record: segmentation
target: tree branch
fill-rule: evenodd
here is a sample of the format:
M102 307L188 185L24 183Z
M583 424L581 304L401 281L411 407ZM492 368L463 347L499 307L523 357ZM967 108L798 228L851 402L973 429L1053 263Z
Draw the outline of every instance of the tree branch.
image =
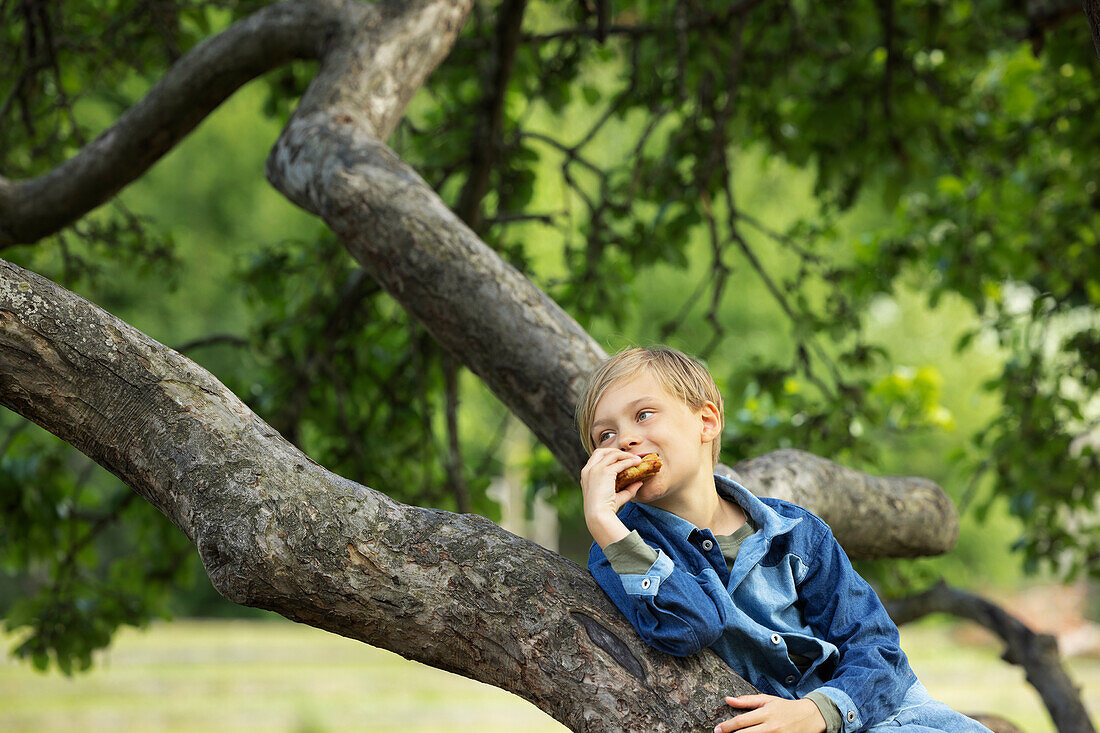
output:
M954 545L958 535L958 521L955 507L937 484L927 479L912 477L881 477L865 474L804 451L783 449L737 463L731 468L719 467L758 495L784 499L803 506L826 520L840 543L852 558L911 557L948 552Z
M669 32L669 25L649 24L619 24L603 26L579 26L542 34L530 34L524 36L523 41L540 43L563 39L588 38L602 42L609 36L626 36L634 38ZM701 13L691 18L684 28L689 30L710 29L723 29L734 17L743 16L765 0L742 0L728 6L723 13Z
M1055 639L1049 635L1036 633L1020 621L992 602L940 582L925 592L909 597L886 602L887 611L899 626L933 613L946 613L971 620L990 630L1005 642L1004 661L1023 667L1028 680L1039 693L1059 731L1079 733L1096 733L1080 696L1080 690L1071 680L1061 662Z
M54 283L0 259L0 403L58 435L112 472L167 516L195 544L215 588L233 602L260 608L498 686L527 699L576 731L638 730L695 731L713 726L729 713L722 697L753 691L712 653L677 660L647 647L584 570L554 553L508 533L482 517L409 507L325 470L275 432L205 369Z
M466 513L472 511L470 496L464 473L457 413L459 401L458 392L458 366L453 358L449 354L445 354L442 360L442 366L444 377L445 409L445 419L448 451L445 462L449 487L454 495L458 513Z
M1098 58L1100 58L1100 0L1083 0L1083 8L1090 27L1091 32L1094 45Z
M496 57L492 70L491 81L480 106L481 114L476 124L469 172L456 207L456 212L470 228L479 234L483 233L484 213L482 207L482 202L489 188L491 173L496 165L504 124L504 102L508 83L512 75L527 0L505 0L498 10L499 18L495 37Z
M247 81L295 59L319 58L332 26L371 14L373 6L342 0L293 0L262 9L199 45L174 64L142 100L124 113L116 123L73 157L40 177L20 182L0 178L0 248L33 242L58 231L103 203L141 175L185 137L205 117Z
M213 334L201 337L198 337L176 347L177 351L184 353L195 349L218 345L227 345L237 347L244 347L249 345L249 341L245 338L231 334L224 334Z

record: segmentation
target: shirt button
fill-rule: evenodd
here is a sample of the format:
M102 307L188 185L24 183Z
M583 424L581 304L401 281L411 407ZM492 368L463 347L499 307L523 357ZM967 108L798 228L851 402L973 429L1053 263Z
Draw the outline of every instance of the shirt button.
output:
M709 539L705 539L702 543L702 547L704 551L710 551L713 547L713 542Z
M779 645L781 642L781 636L777 633L773 633L770 638L772 645Z
M643 590L649 589L651 585L651 580L648 578L643 578L640 585Z
M856 719L856 715L854 711L850 710L847 714L846 718L849 723L853 723Z
M798 678L794 675L790 675L786 677L785 682L789 685L794 683L797 679Z

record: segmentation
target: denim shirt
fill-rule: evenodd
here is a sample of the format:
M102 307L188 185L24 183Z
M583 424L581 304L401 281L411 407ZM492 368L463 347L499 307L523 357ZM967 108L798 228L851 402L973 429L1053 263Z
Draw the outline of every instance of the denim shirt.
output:
M840 710L845 733L861 730L894 715L904 695L916 680L899 643L899 633L872 588L857 574L826 523L805 509L783 500L756 497L736 482L715 475L716 488L722 496L739 504L760 529L743 542L731 572L712 533L664 510L630 502L618 517L657 551L657 559L644 575L620 575L614 572L598 544L590 550L589 567L595 579L647 643L667 653L684 657L709 647L733 669L763 692L789 699L799 699L816 690L831 699ZM813 661L801 672L788 655L800 655Z

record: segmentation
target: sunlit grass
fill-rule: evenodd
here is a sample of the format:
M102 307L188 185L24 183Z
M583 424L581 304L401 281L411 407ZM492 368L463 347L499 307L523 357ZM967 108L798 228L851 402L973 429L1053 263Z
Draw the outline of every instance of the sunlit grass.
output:
M0 663L0 731L250 731L407 731L411 729L467 731L561 731L562 727L528 703L498 689L408 661L393 654L305 626L275 621L184 621L155 625L147 631L124 631L91 673L67 679L57 674L42 675L9 658Z
M311 628L282 621L181 621L153 625L148 631L124 631L88 674L67 678L55 673L38 674L28 665L6 657L0 661L0 730L13 732L86 731L277 731L297 732L445 730L452 731L564 731L563 727L523 700L495 688L405 660L393 654ZM962 711L994 711L1020 724L1027 733L1050 733L1054 730L1035 692L1025 681L1022 670L1002 663L996 646L958 646L952 639L950 625L925 624L903 629L903 642L916 670L932 694ZM1082 685L1091 711L1100 710L1100 660L1075 659L1068 665L1075 680Z

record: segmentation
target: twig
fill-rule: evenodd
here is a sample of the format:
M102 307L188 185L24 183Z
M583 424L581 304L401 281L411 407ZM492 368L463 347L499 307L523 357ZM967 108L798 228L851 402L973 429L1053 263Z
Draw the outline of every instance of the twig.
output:
M469 513L472 509L469 491L463 472L463 462L458 427L457 412L459 401L458 372L459 366L451 355L444 354L442 360L444 379L445 407L448 447L446 466L448 481L454 495L458 513Z
M176 352L185 353L195 349L218 345L229 345L237 347L245 347L249 345L249 341L242 337L231 334L213 334L201 337L198 337L176 347Z

